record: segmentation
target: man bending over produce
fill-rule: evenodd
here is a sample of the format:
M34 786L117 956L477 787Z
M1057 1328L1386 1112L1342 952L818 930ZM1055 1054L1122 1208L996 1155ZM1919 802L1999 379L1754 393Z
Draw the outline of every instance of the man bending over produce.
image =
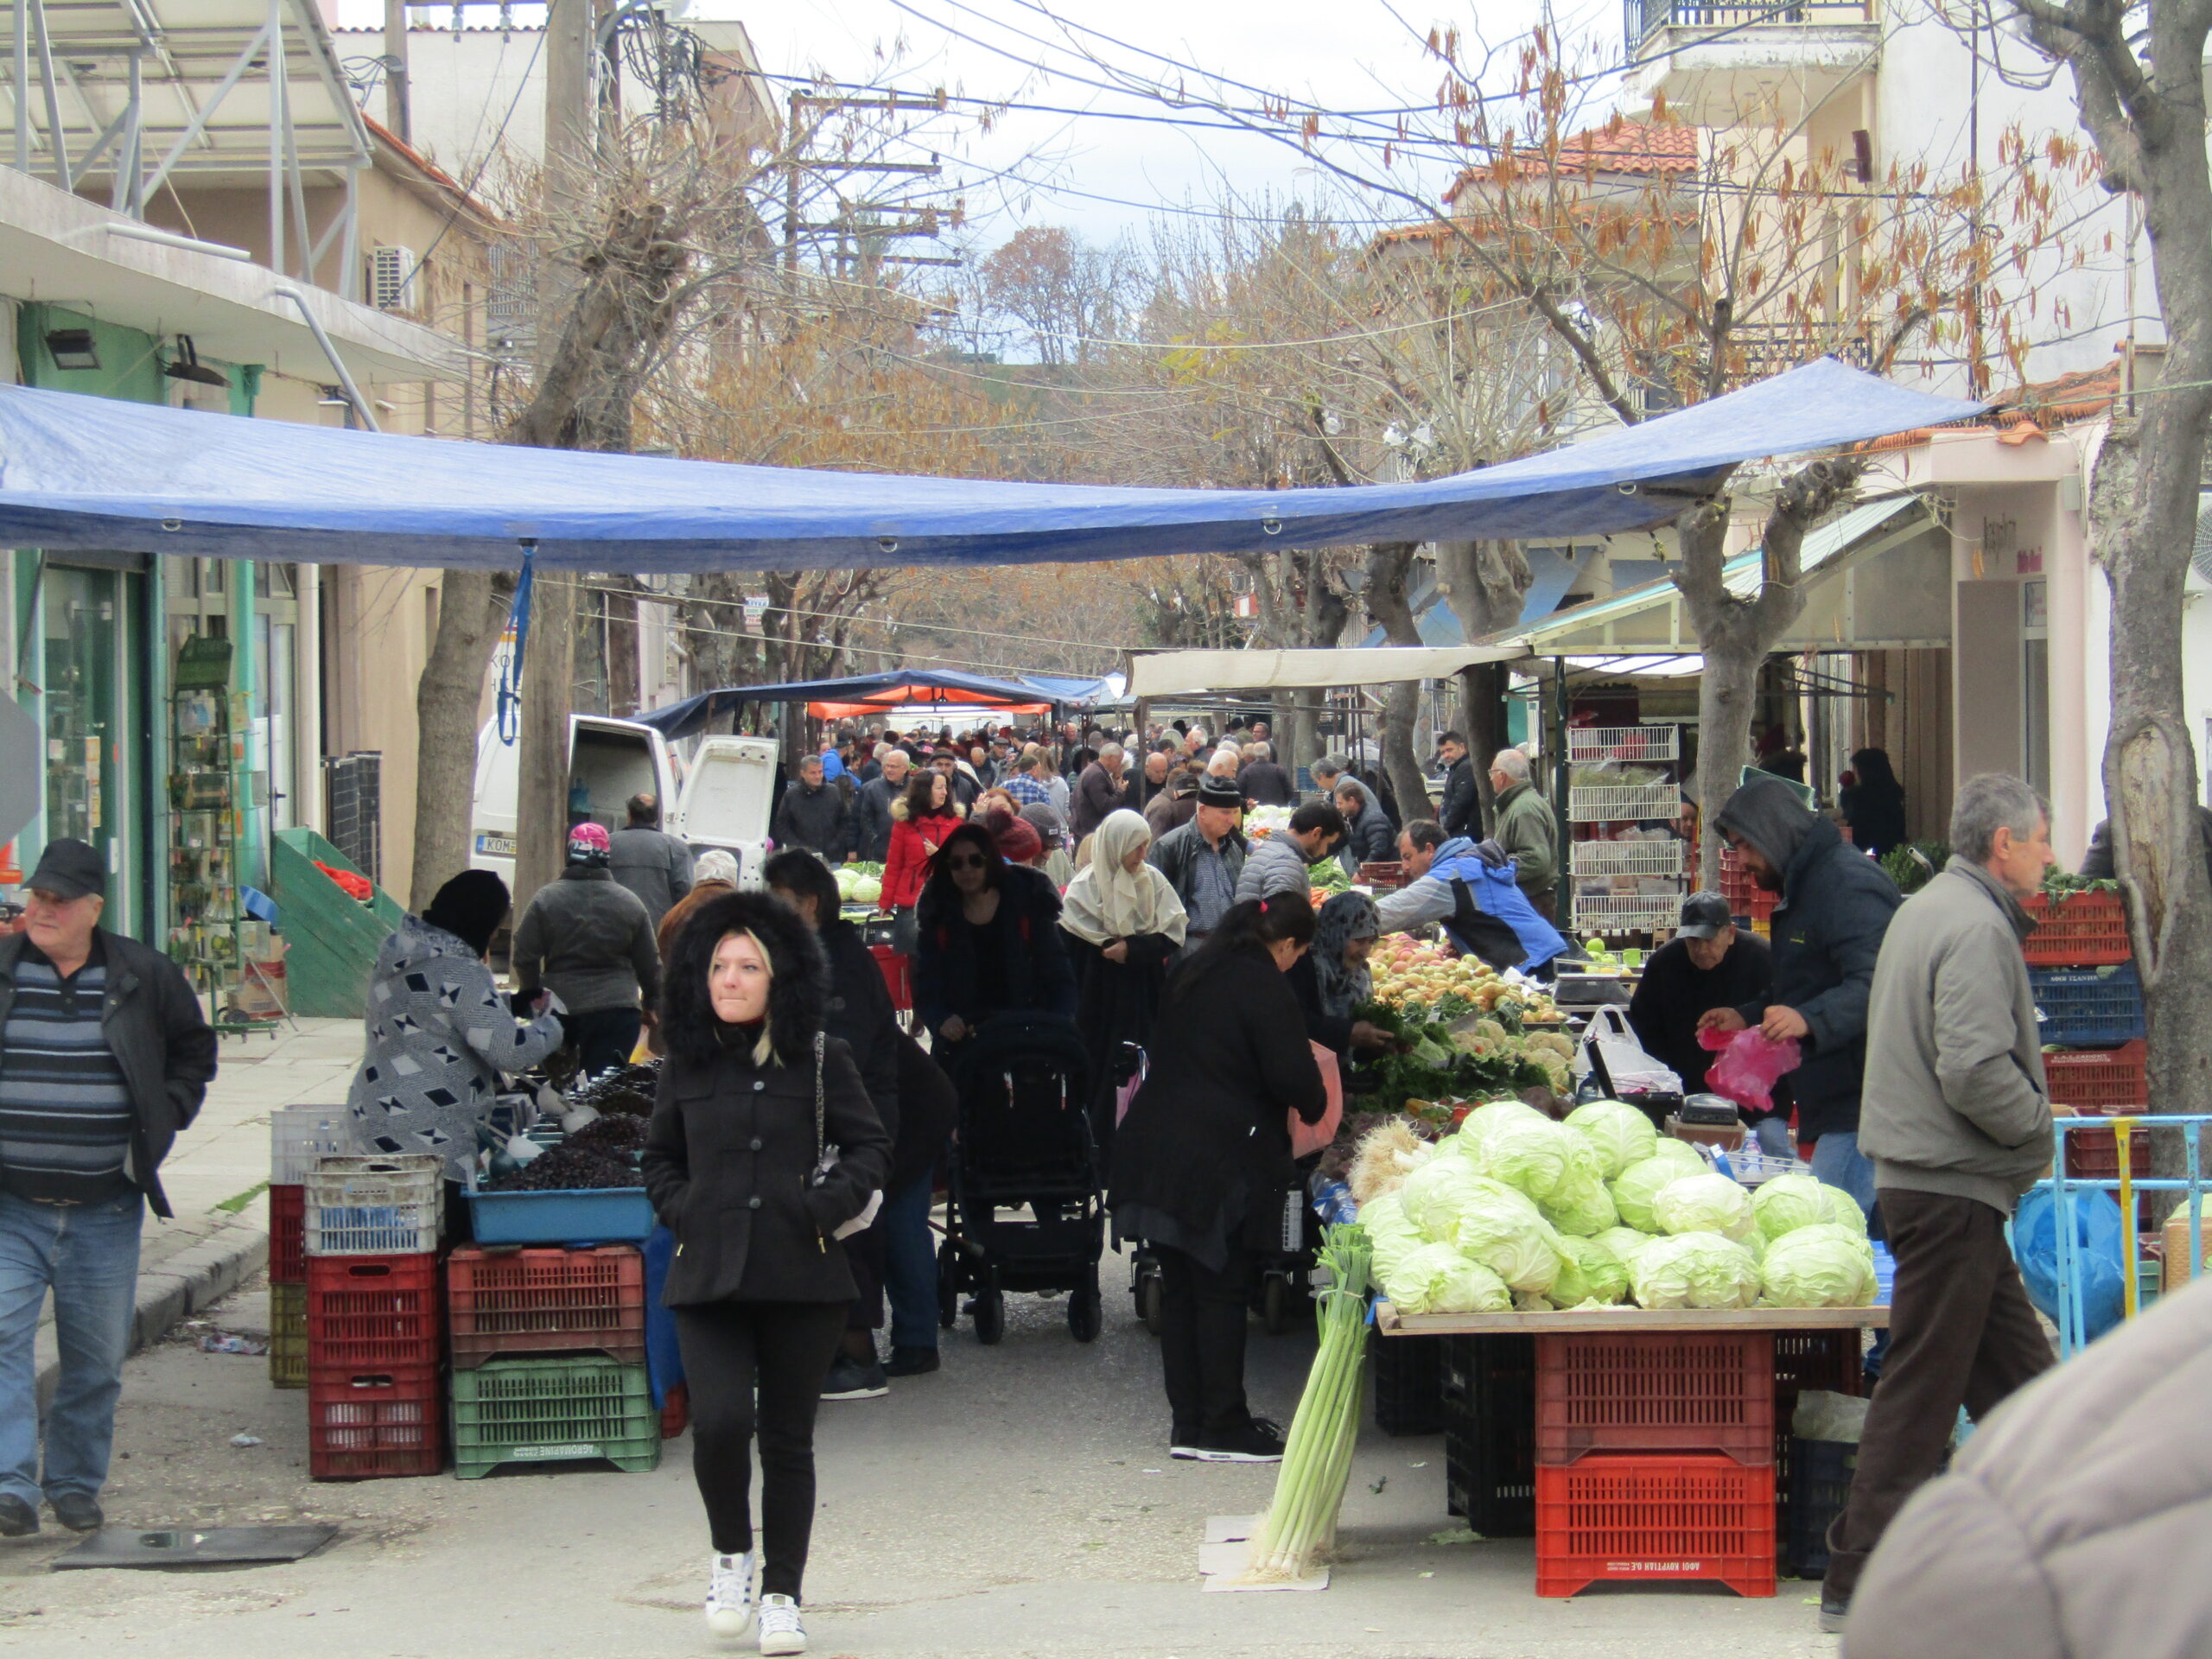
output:
M1403 931L1427 922L1440 922L1446 939L1462 955L1474 955L1497 970L1517 967L1529 973L1544 970L1569 947L1564 937L1532 906L1516 884L1514 863L1493 841L1478 844L1467 836L1451 837L1433 821L1418 820L1407 825L1399 839L1399 851L1408 885L1377 899L1382 932Z

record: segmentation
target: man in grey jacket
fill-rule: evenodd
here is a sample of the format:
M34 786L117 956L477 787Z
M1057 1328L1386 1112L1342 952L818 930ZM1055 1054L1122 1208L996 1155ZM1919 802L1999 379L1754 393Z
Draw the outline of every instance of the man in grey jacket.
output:
M659 803L652 793L639 793L628 800L626 826L611 835L611 871L614 880L640 898L655 928L674 904L688 893L693 879L690 853L684 842L658 829Z
M2053 1156L2052 1124L2035 1007L2021 946L2033 926L2019 901L2036 891L2050 861L2048 805L2020 779L1993 772L1967 779L1955 798L1948 866L1895 913L1884 940L1872 986L1859 1144L1874 1166L1879 1207L1896 1265L1889 1355L1866 1419L1848 1501L1830 1530L1831 1560L1822 1594L1821 1627L1840 1630L1866 1560L1907 1498L1938 1471L1961 1405L1978 1421L2053 1363L2005 1236L2006 1219Z
M1235 893L1237 903L1289 893L1307 895L1313 884L1312 868L1327 860L1345 838L1346 826L1337 807L1325 802L1310 802L1296 809L1285 828L1262 839L1244 861Z
M526 1003L544 988L561 998L563 1023L588 1075L621 1066L628 1061L641 1032L641 1003L649 1007L658 1001L661 964L653 926L641 899L611 878L609 838L603 826L588 821L571 829L563 875L535 894L514 931L511 957L520 998Z

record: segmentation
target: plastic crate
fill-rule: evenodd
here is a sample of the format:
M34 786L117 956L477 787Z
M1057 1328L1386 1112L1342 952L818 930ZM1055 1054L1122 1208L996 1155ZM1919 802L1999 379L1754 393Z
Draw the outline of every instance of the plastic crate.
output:
M443 1468L443 1415L440 1408L438 1370L434 1366L375 1370L311 1370L308 1384L309 1474L315 1479L350 1479L434 1475Z
M2127 1043L2147 1035L2139 978L2132 963L2096 969L2030 969L2033 1000L2041 1015L2040 1036L2044 1044L2070 1047Z
M452 1363L457 1370L477 1367L498 1354L597 1351L627 1365L645 1363L645 1272L643 1255L632 1245L612 1245L589 1249L454 1249L447 1261L447 1305Z
M454 1373L453 1415L455 1473L461 1478L480 1478L503 1463L606 1459L628 1472L651 1471L658 1462L662 1436L661 1415L652 1405L646 1368L596 1357L518 1358L495 1358L480 1368Z
M1792 1491L1777 1499L1783 1510L1785 1561L1799 1578L1823 1578L1828 1563L1827 1528L1845 1506L1856 1463L1858 1444L1791 1438L1788 1455L1793 1475Z
M665 1402L660 1410L660 1432L663 1440L677 1438L685 1432L689 1423L688 1398L688 1383L678 1381L667 1392Z
M1443 1337L1380 1337L1370 1345L1374 1355L1374 1412L1376 1427L1393 1437L1440 1433L1445 1427Z
M911 1010L912 1004L911 983L911 958L896 951L887 944L868 945L868 949L884 978L893 1008L901 1013Z
M1671 783L1640 785L1577 785L1569 787L1569 821L1592 823L1679 819L1683 809L1678 787Z
M2023 945L2026 960L2031 966L2085 966L2122 963L2132 959L2132 946L2125 904L2120 893L2099 891L2068 894L2056 902L2040 893L2023 903L2036 926Z
M1622 727L1568 727L1567 735L1569 762L1592 765L1609 761L1634 763L1670 761L1679 757L1680 728L1673 723Z
M1772 1465L1746 1466L1725 1455L1671 1454L1595 1454L1571 1465L1536 1466L1536 1593L1543 1598L1567 1597L1599 1581L1715 1580L1746 1597L1772 1597L1776 1592L1777 1530Z
M279 1389L304 1389L308 1385L309 1376L306 1310L307 1290L304 1285L274 1282L270 1286L270 1335L268 1356L270 1385Z
M1371 861L1360 862L1357 868L1357 882L1380 891L1396 891L1408 885L1403 863L1397 861Z
M2073 1106L2082 1112L2143 1111L2148 1103L2146 1041L2139 1039L2111 1048L2048 1052L2043 1056L2052 1104Z
M386 1256L342 1255L309 1258L306 1300L308 1363L314 1370L435 1366L440 1359L441 1331L435 1257L423 1253Z
M2067 1132L2065 1140L2067 1174L2073 1179L2101 1180L2118 1179L2120 1147L2116 1130L2091 1128ZM2136 1127L2129 1135L2131 1175L2139 1178L2151 1174L2151 1138L2147 1128ZM2079 1117L2101 1117L2111 1114L2076 1113Z
M1710 1333L1598 1332L1540 1336L1535 1339L1536 1459L1539 1465L1566 1465L1596 1452L1710 1452L1725 1453L1744 1465L1770 1465L1774 1456L1774 1342L1770 1332L1718 1332Z
M273 1109L270 1115L271 1153L270 1180L272 1185L299 1185L321 1156L353 1152L350 1111L343 1105L300 1105Z
M573 1245L641 1242L651 1233L656 1222L650 1201L643 1187L567 1191L490 1192L473 1190L467 1193L473 1239L479 1244Z
M307 1280L304 1230L304 1187L297 1184L272 1185L269 1191L269 1275L272 1285L303 1286Z
M1533 1338L1516 1335L1446 1338L1443 1360L1447 1510L1465 1518L1471 1529L1488 1538L1527 1537L1535 1535L1535 1363Z
M1574 927L1579 931L1601 934L1648 931L1674 927L1680 922L1683 893L1678 890L1663 894L1632 894L1575 895L1573 903Z
M304 1178L304 1250L308 1256L345 1255L388 1255L435 1251L442 1217L443 1160L433 1154L391 1156L323 1156Z
M1659 840L1642 839L1620 841L1603 839L1576 841L1570 847L1570 872L1577 876L1625 874L1681 878L1685 874L1686 842L1679 839Z

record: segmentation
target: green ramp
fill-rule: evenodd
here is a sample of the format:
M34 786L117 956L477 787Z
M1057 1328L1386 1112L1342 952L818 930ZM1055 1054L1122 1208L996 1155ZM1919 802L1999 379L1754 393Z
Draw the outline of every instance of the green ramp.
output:
M317 861L357 874L363 874L328 841L310 829L295 828L277 831L270 849L270 893L278 907L280 932L287 942L286 967L290 1012L296 1016L358 1019L364 1015L369 981L380 947L404 917L404 906L378 887L368 905L353 899L317 867Z

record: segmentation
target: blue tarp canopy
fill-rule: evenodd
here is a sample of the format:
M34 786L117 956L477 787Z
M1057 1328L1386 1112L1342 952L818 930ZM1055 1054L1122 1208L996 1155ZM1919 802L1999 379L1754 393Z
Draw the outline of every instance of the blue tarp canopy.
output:
M376 565L514 568L519 540L535 540L539 566L640 573L1054 563L1370 543L1604 534L1662 524L1747 460L1809 451L1961 418L1980 406L1927 396L1824 359L1725 397L1585 442L1453 477L1415 482L1274 491L1112 487L802 470L448 441L246 419L19 386L0 387L0 545Z

